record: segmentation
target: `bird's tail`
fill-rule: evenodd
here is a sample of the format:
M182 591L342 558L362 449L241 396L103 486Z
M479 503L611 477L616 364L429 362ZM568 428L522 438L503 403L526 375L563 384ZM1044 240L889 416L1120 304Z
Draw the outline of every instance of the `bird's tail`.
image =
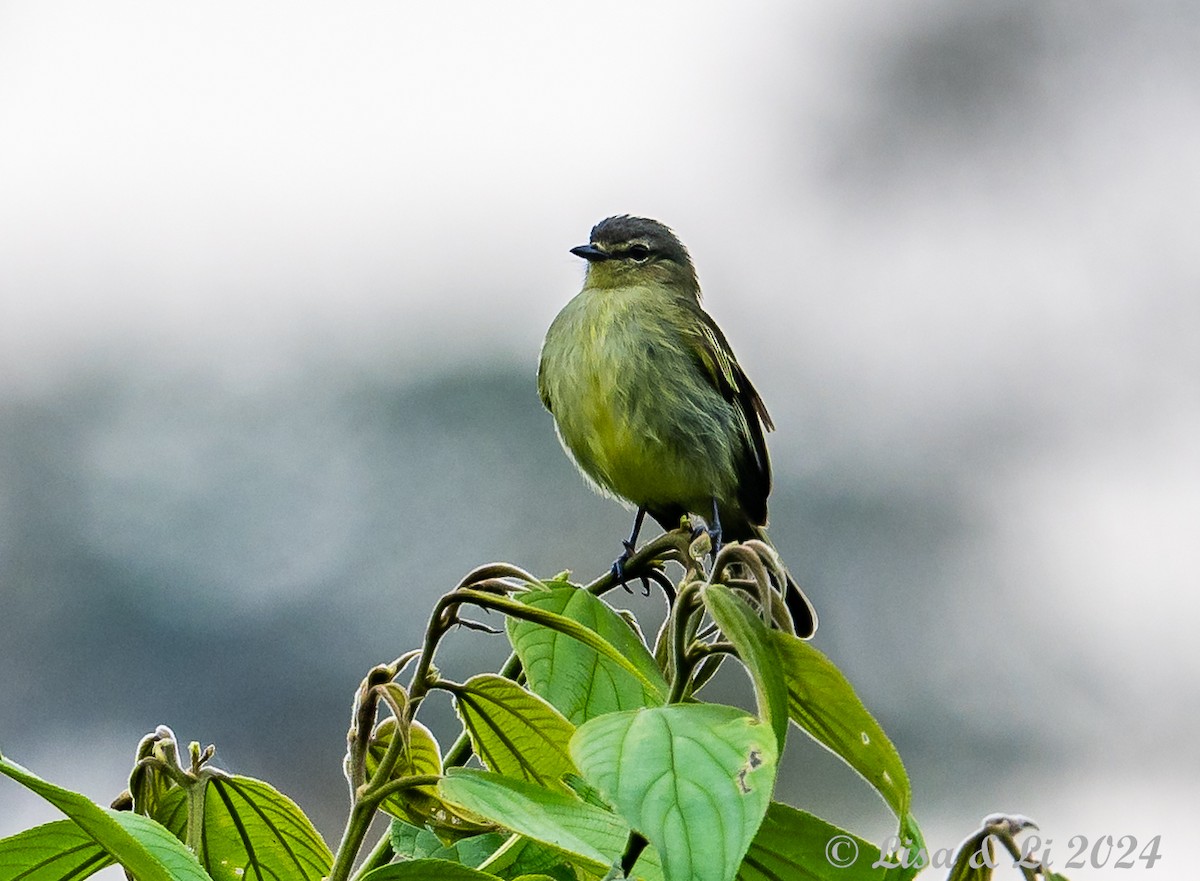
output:
M784 602L790 616L796 636L806 639L813 637L818 625L818 616L812 604L780 559L780 563L786 577L786 584L782 588ZM773 550L779 556L765 529L761 527L754 527L755 537Z

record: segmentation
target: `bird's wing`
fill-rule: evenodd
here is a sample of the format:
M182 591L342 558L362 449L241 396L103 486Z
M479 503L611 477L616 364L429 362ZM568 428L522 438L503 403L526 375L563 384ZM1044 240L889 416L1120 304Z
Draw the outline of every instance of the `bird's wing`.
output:
M688 322L694 329L686 338L706 377L726 400L736 405L748 440L747 455L740 457L738 464L739 473L740 501L753 522L761 524L766 521L766 500L771 488L771 473L764 433L775 428L764 403L736 359L723 333L709 315L698 309L699 323Z
M553 412L549 390L545 375L545 356L544 351L539 358L539 362L537 374L537 384L539 397L547 411Z

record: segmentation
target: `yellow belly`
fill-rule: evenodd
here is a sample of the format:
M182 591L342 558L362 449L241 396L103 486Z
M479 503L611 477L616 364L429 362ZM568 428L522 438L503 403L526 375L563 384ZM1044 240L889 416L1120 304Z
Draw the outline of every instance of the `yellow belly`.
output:
M602 491L638 506L708 511L713 497L730 495L734 472L726 403L699 373L689 353L670 334L669 324L630 313L647 305L613 290L596 297L586 290L562 311L543 345L542 379L563 444L583 473Z

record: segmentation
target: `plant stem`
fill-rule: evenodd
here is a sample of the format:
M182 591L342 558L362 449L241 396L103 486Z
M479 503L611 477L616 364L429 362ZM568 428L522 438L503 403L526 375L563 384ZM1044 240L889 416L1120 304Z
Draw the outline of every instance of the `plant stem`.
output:
M391 862L394 853L391 842L390 826L381 837L379 841L369 853L359 868L354 874L353 879L359 879L367 873Z
M462 602L455 597L457 590L440 598L432 612L416 669L410 682L409 691L409 702L404 722L411 722L430 687L432 662L440 641L448 631L451 625L447 619L446 611L449 607L458 605Z
M185 788L187 801L186 845L195 855L200 856L203 841L204 809L208 783L207 775L198 779L192 778Z
M374 817L375 802L368 804L357 800L351 809L344 832L336 853L336 858L327 881L345 881L349 879L353 864Z
M462 766L468 761L473 751L469 736L465 729L446 753L443 759L443 764L445 768Z
M372 807L377 807L385 799L394 793L409 789L427 786L436 786L441 779L441 775L417 775L388 781L377 787L370 790L369 794L361 800Z
M671 613L670 625L672 636L672 653L674 672L670 692L667 698L668 704L681 702L687 692L687 688L692 666L687 657L687 645L691 637L689 624L693 616L692 604L696 591L696 582L691 582L681 589Z

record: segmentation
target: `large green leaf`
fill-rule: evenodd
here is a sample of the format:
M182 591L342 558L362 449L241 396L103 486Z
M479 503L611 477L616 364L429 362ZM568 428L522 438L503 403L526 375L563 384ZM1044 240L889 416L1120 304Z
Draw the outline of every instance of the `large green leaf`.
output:
M571 742L571 753L584 778L593 783L630 825L644 835L659 852L666 881L732 881L770 803L778 757L775 734L770 727L736 707L690 703L615 713L593 719L579 728Z
M927 867L928 857L923 863L916 856L928 851L921 831L912 815L908 814L900 823L899 840L904 843L905 859L900 859L900 854L889 854L887 861L890 865L886 877L887 881L910 881L922 870Z
M446 860L426 858L407 861L386 865L372 871L363 877L362 881L499 881L496 876Z
M170 873L172 878L181 881L185 879L206 879L212 876L196 864L196 858L176 835L151 818L125 811L111 811L112 818L130 834L137 838L158 860ZM140 880L142 876L134 869L133 874Z
M50 783L10 760L0 757L0 771L41 796L60 810L84 832L141 881L208 881L209 877L201 867L195 856L169 831L154 821L139 815L102 808L84 796Z
M419 722L414 721L409 724L407 745L393 769L390 780L414 776L439 775L442 770L440 747L431 731ZM382 810L400 819L420 823L436 808L434 788L430 786L405 790L385 799L381 806ZM373 776L387 751L396 732L396 718L390 717L380 723L372 733L365 759L367 776Z
M522 687L512 680L492 674L474 676L463 685L451 687L458 712L470 737L474 752L487 767L498 773L552 787L562 787L562 776L576 770L568 754L568 744L576 728L547 701Z
M429 829L416 827L399 820L392 820L390 837L393 850L404 860L433 858L447 860L496 875L503 879L550 872L563 881L576 881L576 873L565 863L562 852L543 844L510 832L491 832L460 839L448 846Z
M758 615L741 597L723 584L707 584L703 590L702 599L706 608L725 636L738 652L738 656L747 669L755 686L759 716L769 723L776 736L778 751L783 752L788 726L788 694L786 681L778 653L770 639L770 630Z
M0 881L78 881L113 863L109 854L86 833L70 820L60 820L32 828L0 841Z
M176 786L169 789L164 789L156 799L154 809L150 816L174 834L180 841L186 841L187 821L187 791L181 787Z
M508 635L523 665L530 689L552 703L568 720L577 725L593 717L618 710L661 705L669 689L652 656L635 632L603 601L580 588L560 587L547 591L531 590L518 597L524 604L548 614L555 627L509 617Z
M198 857L215 881L270 881L281 878L297 881L318 881L328 875L332 865L332 855L320 835L293 801L264 782L248 777L219 775L208 778L205 792L202 837ZM186 794L181 787L169 791L161 801L159 821L182 837L186 828Z
M437 835L427 828L415 825L395 818L391 824L389 830L391 848L400 859L407 860L430 858L447 859L454 860L452 848L443 843Z
M787 683L789 715L802 729L841 758L875 788L901 821L902 828L910 822L911 790L907 774L897 751L878 723L865 707L848 681L830 660L807 642L777 630L769 634L780 656Z
M524 876L549 876L560 881L576 881L577 875L574 866L575 860L561 851L538 841L514 834L508 842L476 867L507 879L514 879Z
M738 881L877 881L884 879L885 869L873 867L881 855L877 847L812 815L775 801L771 805L737 873Z
M568 854L602 873L623 853L630 831L628 824L615 814L566 794L495 774L467 769L451 769L438 786L443 797L535 841ZM634 876L645 881L661 881L662 875L657 855L651 847L636 862Z
M446 844L433 832L427 828L418 827L400 820L393 820L390 829L390 842L395 853L404 860L411 860L432 858L451 861L476 869L490 857L513 836L505 833L491 832L459 839L452 844Z

